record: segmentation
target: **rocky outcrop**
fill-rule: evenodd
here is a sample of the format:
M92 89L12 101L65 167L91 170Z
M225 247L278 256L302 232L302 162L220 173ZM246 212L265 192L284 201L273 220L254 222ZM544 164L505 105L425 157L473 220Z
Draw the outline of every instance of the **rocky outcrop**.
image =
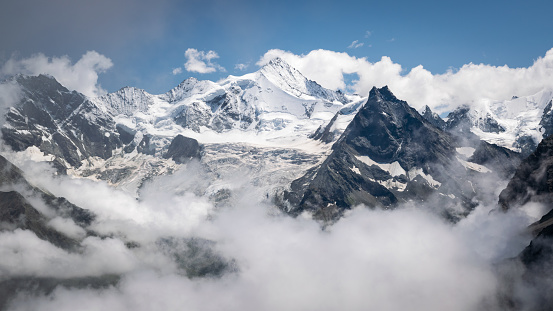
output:
M551 136L542 141L538 146L535 152L523 161L508 184L507 188L502 191L499 197L499 203L504 210L514 207L523 205L531 201L546 204L552 204L553 200L553 137Z
M197 140L178 134L172 141L167 151L163 157L167 159L171 158L174 161L179 164L188 162L192 159L200 159L201 153L201 147Z
M115 127L115 123L110 116L101 111L99 107L78 92L70 91L57 82L53 77L43 75L35 76L17 76L13 78L20 87L23 95L18 103L9 110L6 116L7 125L2 126L3 140L15 151L22 151L31 146L35 146L45 153L53 155L58 159L58 163L65 163L73 167L79 167L82 161L90 157L99 157L105 159L111 157L114 149L123 146Z
M421 116L434 126L440 129L445 130L446 126L446 122L436 113L435 113L431 110L429 106L426 105L423 109Z
M0 156L0 185L4 190L0 192L0 230L13 230L18 229L29 230L36 234L38 238L45 240L56 246L68 250L75 250L78 246L80 242L67 236L48 225L49 217L39 212L30 202L28 198L34 198L39 200L54 212L56 216L73 220L78 225L85 228L91 224L95 217L90 211L82 209L71 203L64 198L57 197L51 194L31 185L25 178L22 171L5 159L4 157Z
M360 109L343 134L333 146L331 155L318 167L313 168L302 177L292 182L290 190L283 193L282 200L283 209L294 216L306 211L312 212L317 218L328 220L336 219L345 210L359 204L375 207L392 208L399 203L414 200L424 201L433 196L442 199L448 198L466 206L469 211L471 207L470 199L474 196L474 191L463 175L465 170L456 159L455 140L448 134L432 125L405 102L396 98L387 87L379 89L372 88L367 103Z

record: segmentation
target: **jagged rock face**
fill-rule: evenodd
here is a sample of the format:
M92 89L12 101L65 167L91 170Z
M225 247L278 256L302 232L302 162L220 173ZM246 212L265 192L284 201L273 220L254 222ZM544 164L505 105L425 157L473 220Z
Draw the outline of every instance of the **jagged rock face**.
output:
M31 231L36 234L38 238L45 240L60 248L69 249L73 249L78 246L78 241L72 239L46 225L48 220L41 214L19 193L15 191L10 191L6 192L0 191L0 222L5 227L17 228Z
M511 178L514 173L520 164L523 158L521 154L506 148L500 147L496 145L488 143L484 141L480 141L473 154L468 159L468 161L474 163L486 166L498 174L499 177L504 178Z
M0 230L13 230L17 228L33 231L39 238L47 241L59 247L70 250L76 248L79 242L55 230L46 224L49 219L38 211L27 199L20 191L24 191L26 195L30 195L41 200L45 205L53 210L58 216L71 219L78 225L84 228L90 225L95 217L90 211L82 209L69 202L64 198L56 197L29 184L23 175L22 171L5 159L4 157L0 156L0 184L5 191L0 191Z
M83 95L75 91L71 92L61 85L52 77L41 75L36 77L19 76L15 78L21 88L23 95L22 100L8 111L6 118L7 125L2 128L3 140L16 151L21 151L31 146L35 146L45 153L55 155L58 161L64 161L77 168L81 165L81 161L90 157L99 157L106 159L112 156L112 150L123 145L115 128L115 124L112 118L104 113L92 102Z
M365 204L369 206L394 207L397 203L412 200L427 200L429 196L438 192L445 196L454 194L456 200L468 204L474 193L469 184L460 177L456 171L465 171L455 159L455 141L446 133L432 125L405 102L398 99L385 87L381 89L372 88L368 101L359 111L340 138L332 147L333 152L321 165L310 170L307 174L293 182L290 190L283 193L284 209L295 216L305 210L313 212L315 216L325 220L331 220L356 204Z
M469 115L470 108L467 106L460 106L453 111L448 114L446 125L445 129L449 132L460 133L468 134L472 132L470 131L472 124Z
M183 136L179 134L172 141L164 157L164 158L168 159L170 158L177 163L185 163L192 159L200 159L201 152L201 148L197 140Z
M453 142L450 137L428 123L412 108L405 102L399 100L385 87L381 89L372 88L368 101L353 120L344 133L338 144L346 144L352 147L358 154L368 156L375 161L385 163L398 161L405 170L409 170L415 166L419 167L423 164L429 162L436 162L446 165L449 161L449 157L455 152Z
M445 130L446 126L446 122L436 113L435 113L427 106L425 106L421 115L424 118L430 123L434 126L440 129Z
M147 93L143 90L132 87L125 87L114 93L107 94L99 98L98 101L104 102L114 115L122 114L130 116L137 112L147 112L149 106L151 106L154 102L153 96Z
M539 228L539 233L521 253L520 256L522 262L531 269L540 267L544 268L543 265L547 264L550 268L553 264L553 209L545 215L535 224L530 227L533 228Z
M472 133L472 128L477 128L486 133L498 133L506 131L489 113L484 116L472 116L470 107L466 106L461 106L448 114L448 119L444 127L445 130L455 135L472 140L478 140L477 136Z
M519 258L526 268L525 277L533 282L538 281L545 276L551 277L550 271L553 267L553 136L549 136L540 143L535 152L523 161L506 188L501 193L499 197L499 205L505 210L519 207L529 202L538 202L545 206L548 211L539 221L531 225L529 229L537 235L525 249L520 253Z
M285 91L298 97L305 95L330 101L338 101L344 104L348 102L347 99L341 91L334 91L324 88L316 82L305 78L299 71L292 67L282 59L277 57L261 68L260 73L266 77L270 81Z
M548 105L544 109L542 118L539 125L541 130L543 134L543 137L546 138L553 134L553 111L552 107L553 105L553 101L549 101Z
M220 277L227 273L239 271L234 260L228 260L213 250L215 243L209 240L198 238L162 238L156 242L157 247L164 253L172 257L181 273L185 275L189 278L210 277Z
M336 135L334 131L331 129L333 128L338 117L340 113L335 114L333 118L330 121L324 128L321 125L314 134L309 137L315 140L319 140L327 144L333 141L334 141Z
M524 160L518 168L515 174L509 183L506 189L502 191L499 197L499 204L505 209L523 205L530 201L546 204L552 204L553 200L553 136L549 136L540 143L534 153Z

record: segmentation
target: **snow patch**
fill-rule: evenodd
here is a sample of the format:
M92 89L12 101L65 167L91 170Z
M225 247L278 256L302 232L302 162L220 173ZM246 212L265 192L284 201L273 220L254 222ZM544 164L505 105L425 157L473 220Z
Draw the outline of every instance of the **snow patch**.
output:
M426 180L432 187L437 188L441 186L441 183L433 179L433 177L424 173L422 168L412 168L408 173L407 175L410 181L411 180L412 180L418 176L420 176Z
M491 170L486 167L482 165L477 164L472 162L465 161L457 157L457 160L467 169L483 173L487 173L492 172Z
M395 176L406 175L406 171L401 167L400 163L396 161L392 163L378 163L371 159L370 157L366 156L357 156L356 158L360 161L369 166L377 165L376 166L385 171L390 173L390 175Z

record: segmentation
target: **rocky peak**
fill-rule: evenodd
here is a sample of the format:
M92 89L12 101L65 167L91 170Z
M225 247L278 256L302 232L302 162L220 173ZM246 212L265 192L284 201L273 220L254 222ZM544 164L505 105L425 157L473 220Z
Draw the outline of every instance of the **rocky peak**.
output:
M343 211L359 204L376 207L392 208L400 202L415 200L427 200L432 193L440 192L439 198L455 198L456 202L470 207L470 199L473 194L470 184L462 179L455 173L464 169L455 159L456 154L455 143L449 135L431 124L405 102L396 98L388 87L372 89L365 105L360 109L337 142L333 145L331 155L318 167L312 169L291 184L291 190L284 193L283 198L288 212L295 215L307 210L312 211L315 217L328 221L340 216Z
M436 127L441 129L444 130L446 126L446 122L436 113L432 111L428 105L426 105L423 109L421 114L423 118L427 120L429 122Z
M149 106L153 104L153 95L149 94L145 90L127 86L113 93L107 94L98 98L97 101L104 103L106 107L115 115L122 114L130 116L139 111L142 112L146 112Z
M553 100L550 100L546 107L544 109L542 117L539 124L544 138L546 138L553 134L553 109L552 111Z
M390 163L397 160L404 161L405 169L409 169L414 165L419 165L432 159L437 160L434 155L448 155L455 152L449 137L430 124L414 109L404 101L397 99L387 86L380 89L373 88L369 94L368 101L359 111L346 130L341 140L354 148L359 154L368 156L377 162ZM436 140L437 144L427 145L427 140Z
M205 80L200 81L193 77L191 77L186 79L182 82L176 87L161 96L161 98L170 102L174 102L182 100L196 94L207 93L210 89L218 87L215 83L211 81Z
M327 89L323 87L316 82L308 79L299 71L290 65L282 59L277 57L278 58L273 59L259 70L258 73L277 86L286 92L300 98L303 97L308 96L330 101L338 101L342 103L346 103L350 101L345 97L343 93Z

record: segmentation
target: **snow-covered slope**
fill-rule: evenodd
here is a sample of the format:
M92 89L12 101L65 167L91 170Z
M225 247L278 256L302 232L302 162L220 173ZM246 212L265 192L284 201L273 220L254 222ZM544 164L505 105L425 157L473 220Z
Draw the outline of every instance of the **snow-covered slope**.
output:
M295 169L290 178L295 178L325 154L331 145L313 141L310 137L333 118L332 131L338 138L364 101L362 97L345 95L325 88L307 79L299 72L280 59L275 59L256 72L237 77L231 76L219 82L205 81L189 78L170 91L156 95L137 88L127 87L98 98L89 98L76 92L70 92L50 76L30 77L20 76L9 83L19 87L23 95L20 101L12 107L8 116L8 124L4 125L4 140L15 150L35 156L37 152L44 154L43 159L53 159L59 171L82 177L105 180L111 184L127 191L136 193L144 181L156 176L173 172L183 165L166 156L175 137L181 135L196 139L203 145L205 158L202 163L214 171L218 171L218 153L209 150L237 150L233 144L247 144L249 149L270 148L264 154L272 154L270 162L275 163L281 154L302 154L306 161L289 159ZM239 161L248 167L257 161L255 155L244 152ZM232 161L233 155L228 154L227 160ZM281 180L283 186L288 177Z
M451 113L448 119L448 126L452 127L452 122L457 122L453 126L460 126L462 130L464 121L469 130L482 139L490 143L509 148L518 152L527 153L531 153L543 138L543 133L551 131L547 122L541 120L550 112L546 109L553 98L553 90L545 89L533 95L522 97L514 97L510 100L498 101L483 100L477 103L470 108L466 107L461 107Z
M134 135L150 135L156 152L160 152L166 146L167 138L183 133L201 140L206 137L211 140L218 136L223 140L228 140L233 133L262 142L307 137L315 132L318 127L329 122L338 111L342 111L341 115L353 115L363 101L360 96L347 96L339 92L326 89L315 82L307 79L298 71L280 59L274 59L256 72L239 77L231 76L217 83L189 78L165 94L153 95L135 88L124 88L114 93L94 99L96 104L112 115L118 125Z

